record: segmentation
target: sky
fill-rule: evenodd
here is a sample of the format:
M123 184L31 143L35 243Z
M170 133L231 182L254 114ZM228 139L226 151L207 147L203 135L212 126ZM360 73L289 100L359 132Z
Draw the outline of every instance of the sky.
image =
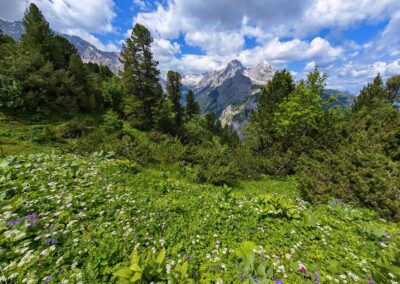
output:
M64 33L80 36L102 50L117 51L129 35L134 24L141 23L150 30L154 39L152 50L162 72L173 69L184 75L199 74L223 68L230 60L239 59L245 67L253 67L266 60L277 70L285 68L291 71L295 79L301 79L316 66L329 75L327 87L356 93L379 73L385 78L400 73L400 0L219 0L60 0L0 0L0 18L10 21L21 20L25 9L32 2L38 5L54 30Z

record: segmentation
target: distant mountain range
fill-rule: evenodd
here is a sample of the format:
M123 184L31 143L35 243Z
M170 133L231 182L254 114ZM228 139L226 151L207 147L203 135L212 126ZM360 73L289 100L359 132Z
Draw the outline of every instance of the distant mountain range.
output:
M84 63L90 62L108 66L112 72L117 73L122 67L122 66L118 59L119 54L116 52L108 52L102 51L98 49L93 45L88 42L77 36L73 36L59 33L55 31L55 33L59 34L64 37L72 43L77 49ZM5 21L0 19L0 27L4 33L10 36L14 39L18 41L21 37L24 32L22 21L10 22Z
M269 63L265 61L260 63L254 68L246 68L237 60L233 60L222 70L212 72L201 75L189 75L183 78L184 90L191 89L195 92L196 98L200 105L203 114L210 112L214 112L220 120L223 126L230 125L232 129L242 135L244 128L248 122L252 113L257 107L261 87L271 80L275 72ZM348 93L342 93L336 90L327 89L322 97L325 101L334 98L328 107L338 106L351 106L354 101L354 96Z

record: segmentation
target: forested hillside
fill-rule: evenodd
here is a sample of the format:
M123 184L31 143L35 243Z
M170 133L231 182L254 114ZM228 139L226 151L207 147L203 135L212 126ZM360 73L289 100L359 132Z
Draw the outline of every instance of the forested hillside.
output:
M182 105L182 76L174 70L167 71L165 89L161 84L161 74L151 49L153 38L145 26L136 23L120 54L121 71L114 75L107 67L91 63L83 63L75 47L63 37L54 34L44 16L35 4L30 4L23 20L25 33L18 42L0 32L0 282L9 283L384 283L397 283L400 279L400 112L394 105L400 101L400 74L384 81L379 73L351 103L341 103L326 88L327 75L316 68L300 81L295 81L288 70L277 70L267 84L261 87L257 109L252 112L242 141L229 125L222 126L215 112L202 115L193 90L186 92L186 104Z

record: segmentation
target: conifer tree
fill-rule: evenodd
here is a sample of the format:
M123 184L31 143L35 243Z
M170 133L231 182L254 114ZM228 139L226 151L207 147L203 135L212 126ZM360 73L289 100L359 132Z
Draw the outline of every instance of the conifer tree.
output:
M389 102L389 98L388 93L384 87L382 79L379 73L375 78L372 84L368 84L367 86L362 89L359 95L356 99L355 104L353 110L358 111L362 109L362 108L371 109L383 102Z
M258 103L258 107L251 117L250 123L246 130L247 134L246 139L251 148L259 152L262 152L269 149L275 138L274 121L275 114L279 111L279 106L295 89L295 84L289 71L283 70L275 73L271 81L268 82L267 85L262 88Z
M167 92L169 100L172 102L173 110L173 111L175 115L175 123L176 127L180 127L182 125L183 111L182 107L180 103L181 97L181 89L182 85L181 80L181 75L177 72L172 71L168 71L167 76Z
M400 99L400 75L395 75L388 79L386 83L386 89L388 93L389 100L393 102L394 101L396 101Z
M198 102L195 101L194 92L191 90L189 90L186 99L186 108L185 110L188 120L190 120L196 115L200 114L200 107L198 103Z
M46 59L50 59L51 46L52 40L54 35L50 28L48 23L39 9L36 5L32 3L26 11L23 21L23 25L25 29L25 33L26 34L22 35L21 42L24 48L28 48L38 50L41 55Z
M124 111L126 116L131 119L133 124L138 127L144 129L151 129L154 125L154 118L156 110L153 105L158 105L163 96L159 91L159 78L160 72L157 68L158 62L153 59L153 55L151 49L151 44L153 40L147 28L142 25L136 24L132 32L131 36L123 45L120 57L120 61L124 66L121 73L122 81L126 94L125 110Z

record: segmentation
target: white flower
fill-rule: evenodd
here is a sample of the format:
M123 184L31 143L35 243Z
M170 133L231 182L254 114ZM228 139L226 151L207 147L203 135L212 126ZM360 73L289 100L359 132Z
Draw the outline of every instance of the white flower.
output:
M285 256L288 260L291 259L291 255L289 254L285 254Z
M166 273L169 274L171 269L171 265L169 264L167 264L166 267Z
M156 252L156 248L155 247L151 247L153 248L151 249L153 254L157 253Z
M395 278L395 275L391 273L388 273L388 276L393 279Z
M210 254L206 254L206 258L209 259L211 258L211 255Z

